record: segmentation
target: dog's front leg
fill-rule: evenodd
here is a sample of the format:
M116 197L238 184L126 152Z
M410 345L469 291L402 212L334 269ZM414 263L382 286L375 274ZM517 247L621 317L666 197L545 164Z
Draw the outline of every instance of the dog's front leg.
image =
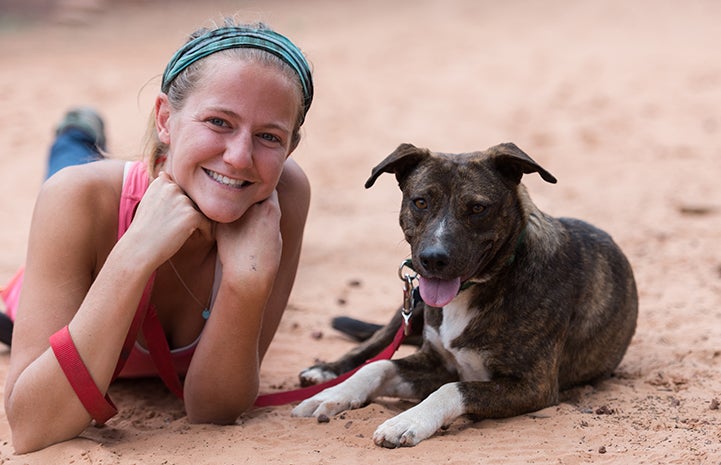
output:
M385 390L386 385L397 385L397 372L393 361L381 360L364 366L352 376L340 384L327 389L304 401L292 410L292 415L300 417L318 417L322 415L332 416L346 410L362 407L375 397L386 394Z
M402 446L414 446L423 440L431 436L443 426L449 424L458 417L464 414L463 398L458 389L458 383L454 382L442 386L417 405L386 421L377 428L373 436L373 441L377 445L389 448L394 448Z
M449 424L462 415L468 414L481 418L503 418L541 409L558 402L558 393L555 380L536 376L534 384L518 380L448 382L433 392L422 402L410 409L388 420L378 427L372 437L376 445L392 448L403 446L413 446L431 436L443 426Z

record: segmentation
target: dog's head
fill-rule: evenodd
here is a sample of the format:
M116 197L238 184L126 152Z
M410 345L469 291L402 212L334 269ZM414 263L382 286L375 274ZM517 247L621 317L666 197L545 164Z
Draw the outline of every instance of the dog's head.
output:
M512 256L527 219L521 199L519 186L523 174L538 172L546 182L556 183L555 178L512 143L504 143L480 152L454 154L436 153L404 143L373 169L364 187L370 188L382 173L394 173L403 195L400 217L400 223L412 252L412 262L421 277L420 288L423 300L431 306L442 307L453 299L459 290L462 282L479 280L502 259L506 261Z

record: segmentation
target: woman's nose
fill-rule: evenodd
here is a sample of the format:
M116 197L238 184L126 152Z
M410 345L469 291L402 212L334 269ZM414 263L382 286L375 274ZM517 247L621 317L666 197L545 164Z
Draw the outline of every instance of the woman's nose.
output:
M232 138L228 140L223 157L225 162L235 167L242 168L247 168L253 165L253 139L252 134L244 132L239 132Z

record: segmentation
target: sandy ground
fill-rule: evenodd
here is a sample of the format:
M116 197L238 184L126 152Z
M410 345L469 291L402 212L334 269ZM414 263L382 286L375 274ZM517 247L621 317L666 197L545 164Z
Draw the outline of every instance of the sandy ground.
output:
M552 186L531 175L524 180L537 204L551 214L584 218L609 231L630 257L641 294L638 330L615 378L571 391L558 406L507 420L460 421L414 448L388 451L374 446L370 438L376 426L409 404L388 400L334 418L327 424L290 417L291 406L256 409L228 427L188 425L181 405L156 382L120 383L111 391L122 412L104 428L89 428L80 438L25 456L14 456L4 412L0 408L0 464L224 464L435 463L458 464L549 463L721 464L721 249L721 65L719 58L721 3L711 0L679 2L609 0L601 2L563 0L502 2L482 0L337 2L330 0L207 1L191 2L75 0L49 12L50 1L36 0L46 11L43 21L26 20L10 11L19 2L5 0L0 17L0 282L5 282L24 259L28 226L54 124L70 104L95 104L107 119L110 150L119 158L135 157L164 64L189 31L222 13L238 13L247 20L264 20L300 43L314 65L317 92L296 157L305 168L315 189L297 286L261 373L264 393L296 386L298 372L316 359L330 359L353 345L329 327L330 317L342 314L383 322L400 303L400 284L395 269L408 252L397 224L399 194L391 177L381 178L373 190L362 189L371 168L403 141L441 151L470 151L512 140L560 179ZM0 348L0 377L4 378L10 354Z

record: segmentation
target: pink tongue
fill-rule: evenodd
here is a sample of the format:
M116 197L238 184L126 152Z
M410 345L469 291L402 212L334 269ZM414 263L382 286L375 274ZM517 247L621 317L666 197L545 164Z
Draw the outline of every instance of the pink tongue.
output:
M424 302L430 306L440 308L446 305L452 301L458 293L460 288L460 278L456 278L452 280L444 280L433 278L425 278L419 275L419 287L421 296Z

